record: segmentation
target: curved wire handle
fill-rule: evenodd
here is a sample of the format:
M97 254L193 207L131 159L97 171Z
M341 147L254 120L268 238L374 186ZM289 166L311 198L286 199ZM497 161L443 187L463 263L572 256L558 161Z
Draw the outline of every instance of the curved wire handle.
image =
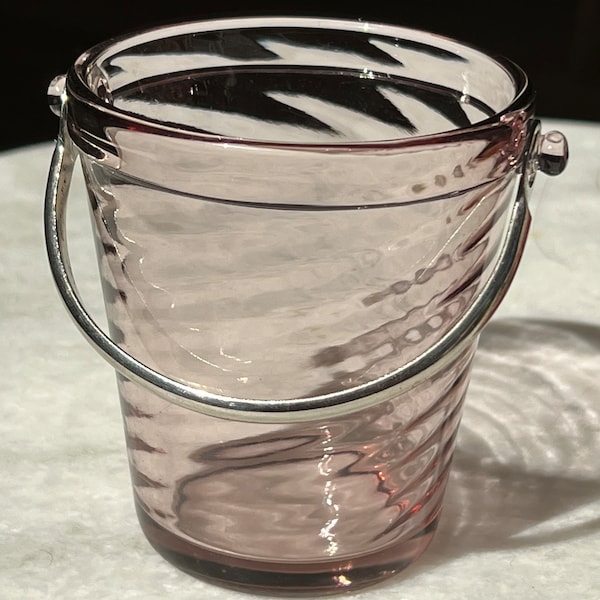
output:
M466 349L499 305L509 287L521 257L527 236L530 220L527 204L527 191L533 180L529 171L533 163L526 154L524 161L524 168L503 244L492 273L482 290L458 322L437 342L416 358L389 374L359 386L320 396L281 400L262 400L231 397L210 393L163 374L149 367L121 348L99 327L87 311L77 290L68 255L66 224L66 210L68 194L77 152L64 126L57 139L49 173L45 197L44 220L47 253L53 277L65 306L81 332L98 353L122 375L175 404L198 411L229 419L259 422L279 422L306 421L361 409L411 388L440 370ZM531 140L535 140L540 125L535 124Z

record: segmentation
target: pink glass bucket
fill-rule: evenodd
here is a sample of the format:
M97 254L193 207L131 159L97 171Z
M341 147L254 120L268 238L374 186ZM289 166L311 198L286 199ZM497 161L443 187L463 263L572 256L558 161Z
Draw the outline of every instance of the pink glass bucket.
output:
M390 25L315 18L242 18L177 24L107 41L82 54L67 73L53 80L48 98L61 123L47 187L45 221L49 263L64 304L84 336L117 372L135 503L143 532L158 552L181 569L219 584L257 592L306 595L354 590L388 578L409 565L427 548L439 519L472 358L480 332L506 293L519 261L528 230L527 196L537 171L558 175L567 162L566 141L558 131L542 135L533 111L534 94L525 74L515 64L451 39ZM67 258L65 213L70 178L76 158L81 164L87 186L110 335L98 327L80 300Z

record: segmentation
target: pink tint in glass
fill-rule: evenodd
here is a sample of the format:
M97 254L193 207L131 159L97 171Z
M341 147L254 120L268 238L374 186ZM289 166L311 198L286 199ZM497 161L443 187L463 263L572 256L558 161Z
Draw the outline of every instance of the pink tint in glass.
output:
M473 355L480 330L502 298L517 265L527 231L526 193L538 168L557 175L567 162L563 136L555 132L542 137L533 111L533 93L524 73L516 65L445 37L383 24L310 18L245 18L179 24L109 41L84 53L65 76L54 81L50 98L63 124L49 181L46 219L50 262L59 290L84 335L116 367L136 506L142 530L156 550L181 569L220 584L258 592L305 595L353 590L385 579L405 568L427 548L438 522ZM79 301L65 257L63 213L71 167L79 157L87 183L111 337L99 331Z

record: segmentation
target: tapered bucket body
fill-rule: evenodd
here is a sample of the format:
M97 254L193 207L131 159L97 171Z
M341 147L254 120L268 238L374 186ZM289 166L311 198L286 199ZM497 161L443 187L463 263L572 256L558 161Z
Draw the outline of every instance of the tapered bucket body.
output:
M536 169L550 159L540 151L539 123L534 119L532 90L520 68L463 44L428 33L379 24L304 18L246 18L187 23L156 29L101 44L79 57L66 76L56 79L52 98L61 115L61 131L49 184L46 217L50 260L61 294L84 335L116 367L136 506L143 532L158 551L181 569L224 585L277 594L321 594L355 589L387 578L410 564L427 546L438 522L478 334L504 296L520 257L528 225L526 195ZM81 163L87 186L111 335L102 333L82 307L65 257L64 200L74 159Z

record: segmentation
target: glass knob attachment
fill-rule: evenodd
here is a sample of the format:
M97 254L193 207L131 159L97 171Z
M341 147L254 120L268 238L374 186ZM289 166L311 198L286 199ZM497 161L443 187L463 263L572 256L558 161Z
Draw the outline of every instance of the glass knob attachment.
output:
M564 171L568 161L568 144L565 136L560 131L552 130L540 137L537 156L538 169L547 175L554 176L558 175Z

